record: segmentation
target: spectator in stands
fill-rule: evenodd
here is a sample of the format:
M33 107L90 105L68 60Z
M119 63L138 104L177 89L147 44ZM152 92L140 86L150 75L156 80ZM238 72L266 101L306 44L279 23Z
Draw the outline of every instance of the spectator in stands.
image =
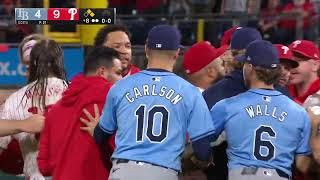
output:
M2 7L0 10L0 16L2 16L1 22L2 21L0 29L1 32L0 33L3 33L5 37L5 42L10 43L15 43L19 42L23 39L24 35L28 34L31 31L28 25L16 25L14 19L15 15L13 14L15 13L14 9L16 6L15 2L12 0L4 0L2 4L1 3Z
M288 44L293 41L296 34L296 32L297 28L303 30L303 39L309 40L313 40L315 37L314 28L311 27L314 26L316 12L313 3L307 0L293 0L293 2L289 3L283 8L282 13L288 16L286 18L279 21L279 28L277 32L277 38L281 41L276 43L281 43ZM297 19L301 18L301 21L297 21L296 17ZM292 19L292 17L296 18Z
M290 83L289 90L291 95L297 103L303 105L308 96L315 94L316 92L320 90L320 81L318 73L320 65L320 55L317 46L313 42L305 40L297 40L292 43L289 47L293 53L295 61L298 61L299 65L298 67L291 70Z
M278 17L281 11L281 9L280 0L268 0L268 3L266 8L262 9L260 16L260 19L258 25L259 29L263 35L263 38L272 42L275 42L277 37L276 36L275 32L276 33L278 21L277 17Z
M132 52L130 38L130 34L128 30L125 26L121 25L110 25L103 27L98 33L95 38L94 46L103 46L115 49L116 50L120 53L120 59L122 63L122 71L123 69L122 76L125 77L134 74L140 71L141 70L133 65L132 64Z
M136 4L136 8L138 13L143 14L166 14L168 7L167 9L168 1L166 0L135 0Z
M212 46L209 42L203 42L205 41L194 44L190 49L188 49L185 53L184 57L183 66L188 77L189 82L196 86L202 92L215 82L221 79L224 75L224 70L222 64L223 62L220 56L226 51L227 45L217 49Z
M117 14L132 14L134 7L135 7L134 0L109 0L108 3L108 7L111 8L116 8L117 12Z
M299 63L296 61L294 61L293 54L291 50L287 46L280 44L276 44L274 45L278 52L278 56L280 61L281 73L281 75L279 81L279 85L285 87L286 87L289 85L290 75L290 70L299 66Z

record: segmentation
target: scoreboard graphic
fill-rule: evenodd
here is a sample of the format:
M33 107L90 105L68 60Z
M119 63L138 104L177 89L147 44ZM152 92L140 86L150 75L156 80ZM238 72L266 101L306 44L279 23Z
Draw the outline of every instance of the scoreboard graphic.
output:
M74 8L15 8L15 20L16 24L36 24L40 25L53 24L115 24L116 14L116 9L114 8L101 9L91 8L82 9Z

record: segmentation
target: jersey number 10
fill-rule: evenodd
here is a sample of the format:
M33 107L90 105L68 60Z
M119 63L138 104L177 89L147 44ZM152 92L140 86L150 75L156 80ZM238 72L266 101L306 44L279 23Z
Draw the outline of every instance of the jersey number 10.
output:
M167 136L169 120L169 113L167 109L163 106L158 105L154 106L146 112L146 105L142 105L136 110L135 114L137 118L137 122L136 139L137 142L142 142L144 134L146 134L146 137L151 141L149 142L157 143L162 142ZM158 112L161 116L161 123L160 134L155 134L154 132L155 116ZM146 124L147 125L146 132L144 132L144 124L145 119L147 121Z

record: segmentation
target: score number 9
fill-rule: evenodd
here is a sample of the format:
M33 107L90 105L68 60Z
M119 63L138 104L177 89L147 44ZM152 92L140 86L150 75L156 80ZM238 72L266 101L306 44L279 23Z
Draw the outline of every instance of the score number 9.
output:
M60 11L58 10L54 10L53 13L55 19L58 19L60 16Z

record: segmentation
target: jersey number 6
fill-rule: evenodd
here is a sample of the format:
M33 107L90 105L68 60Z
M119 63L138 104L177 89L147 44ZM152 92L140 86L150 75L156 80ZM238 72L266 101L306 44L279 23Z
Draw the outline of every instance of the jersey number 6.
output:
M269 140L263 139L263 134L264 134L270 138L276 138L276 134L272 128L268 126L263 126L262 124L255 132L254 149L254 157L258 160L267 161L273 158L275 154L275 148L271 141ZM263 149L267 150L267 153L262 154L261 151Z
M151 142L158 143L163 141L167 136L168 129L169 113L167 109L163 106L158 105L154 106L145 113L146 107L145 105L141 105L136 111L135 114L137 118L137 125L136 138L137 142L141 142L143 139L144 129L144 122L146 119L147 130L146 135ZM158 112L160 116L161 114L161 119L160 134L155 134L154 132L155 116Z

